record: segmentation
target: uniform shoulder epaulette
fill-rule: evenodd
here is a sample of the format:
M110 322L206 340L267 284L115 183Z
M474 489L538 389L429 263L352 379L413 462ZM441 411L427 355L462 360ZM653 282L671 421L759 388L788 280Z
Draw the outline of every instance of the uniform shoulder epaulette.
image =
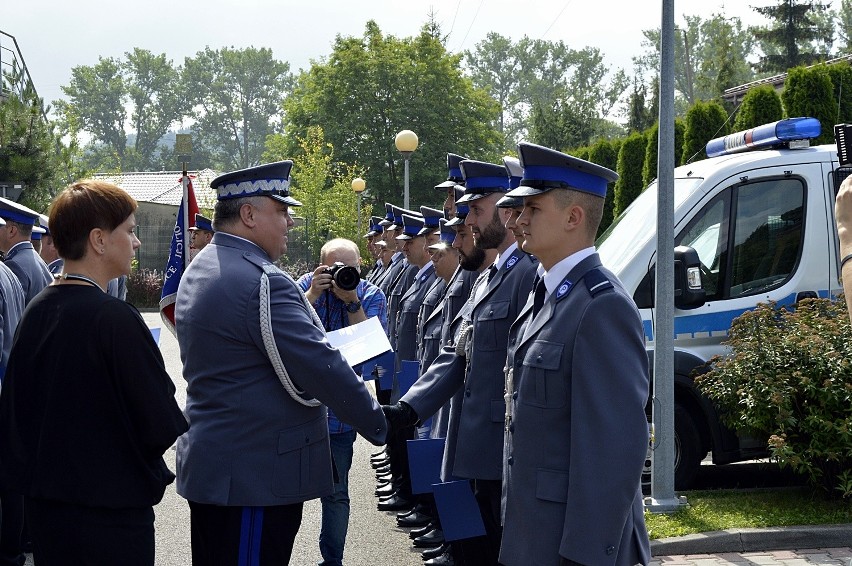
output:
M273 275L284 274L281 270L271 262L260 256L251 252L244 252L243 257L244 259L260 268L264 272L268 275Z
M586 273L584 277L586 287L591 296L594 297L604 291L614 288L612 283L598 268L593 268Z

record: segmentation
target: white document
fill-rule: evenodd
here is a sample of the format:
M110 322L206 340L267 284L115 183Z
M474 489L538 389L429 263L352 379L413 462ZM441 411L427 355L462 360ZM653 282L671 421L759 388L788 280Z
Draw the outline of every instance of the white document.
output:
M372 317L363 322L336 330L327 332L327 338L330 344L340 351L351 366L355 366L392 349L378 317Z

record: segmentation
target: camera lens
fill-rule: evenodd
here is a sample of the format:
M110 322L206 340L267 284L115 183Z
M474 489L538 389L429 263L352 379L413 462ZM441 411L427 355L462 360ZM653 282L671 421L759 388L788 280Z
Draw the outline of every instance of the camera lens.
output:
M356 268L337 262L328 270L337 286L341 289L347 291L351 291L356 289L360 281L360 273Z

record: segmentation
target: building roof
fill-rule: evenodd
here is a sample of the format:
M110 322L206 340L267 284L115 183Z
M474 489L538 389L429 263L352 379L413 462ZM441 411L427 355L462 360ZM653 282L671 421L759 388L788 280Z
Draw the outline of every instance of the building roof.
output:
M106 173L95 174L94 178L111 182L127 191L136 201L179 206L182 198L181 171L161 171L159 172L125 172L116 174ZM210 169L204 169L200 171L189 171L197 204L202 209L212 209L216 202L216 192L210 188L210 183L218 174Z
M734 87L725 90L722 96L724 100L737 104L742 101L745 94L752 88L766 84L772 85L778 91L782 91L788 74L785 72L754 81ZM821 62L807 67L808 68L818 65L827 65L845 61L852 63L852 55L847 55Z

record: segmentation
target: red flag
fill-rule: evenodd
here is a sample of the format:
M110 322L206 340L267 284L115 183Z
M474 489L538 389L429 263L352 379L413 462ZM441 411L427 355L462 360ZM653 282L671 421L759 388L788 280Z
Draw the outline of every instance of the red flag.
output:
M176 296L179 283L188 260L189 248L188 241L186 237L187 229L194 226L195 215L199 212L193 190L191 178L186 175L187 187L177 214L176 222L172 237L168 261L165 271L164 283L160 303L160 312L163 322L170 331L175 335L174 315ZM188 218L185 226L184 217ZM183 214L186 209L188 214Z

